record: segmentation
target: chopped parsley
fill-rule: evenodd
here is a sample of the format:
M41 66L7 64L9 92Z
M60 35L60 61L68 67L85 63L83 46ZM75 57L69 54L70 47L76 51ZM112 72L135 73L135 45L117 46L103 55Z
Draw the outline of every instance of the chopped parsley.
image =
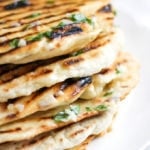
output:
M114 16L117 16L117 12L118 11L114 10L113 11Z
M41 40L43 37L50 38L51 38L52 32L53 31L45 31L47 32L40 33L37 35L29 37L27 39L28 42L32 42Z
M43 35L44 36L48 38L51 38L52 32L53 31L46 31L48 32L44 32Z
M115 71L116 71L116 74L120 74L121 72L117 67Z
M64 110L63 112L60 112L54 116L54 120L57 122L62 122L66 119L67 119L69 115L68 116L68 112L67 114Z
M110 96L113 94L113 91L108 91L110 92L106 92L103 96L105 97Z
M104 111L108 110L108 106L104 105L98 105L100 106L92 107L87 107L85 108L87 112L96 111Z
M96 107L95 110L100 111L105 111L109 108L105 105L100 105Z
M71 20L76 23L81 23L81 22L85 23L86 22L91 25L93 24L93 23L92 19L88 18L82 14L73 14L68 18Z
M33 18L37 17L41 15L41 13L34 13L29 16L27 17L29 18Z
M28 42L32 42L41 40L44 36L44 34L42 33L37 34L39 35L28 37L27 40Z
M80 106L78 105L71 105L70 108L71 112L72 110L77 116L79 114L80 110Z
M9 45L13 48L17 48L19 43L19 39L12 39L14 40L10 41Z
M93 111L92 110L92 108L88 107L85 108L87 112Z
M61 22L55 27L54 27L48 31L41 33L37 34L39 35L28 37L27 40L28 42L32 42L41 40L43 37L50 38L51 38L52 34L52 30L65 26L66 25L62 22ZM31 28L30 27L30 25L26 25L24 28L24 30Z
M83 50L79 50L79 51L72 53L71 56L77 56L83 53Z
M63 22L61 22L55 27L52 28L54 29L58 29L63 27L67 24Z
M70 108L66 109L65 110L58 113L54 116L54 120L57 122L65 122L72 119L73 120L75 120L80 111L80 106L78 105L71 105Z
M86 22L91 25L93 25L93 20L89 18L86 18Z

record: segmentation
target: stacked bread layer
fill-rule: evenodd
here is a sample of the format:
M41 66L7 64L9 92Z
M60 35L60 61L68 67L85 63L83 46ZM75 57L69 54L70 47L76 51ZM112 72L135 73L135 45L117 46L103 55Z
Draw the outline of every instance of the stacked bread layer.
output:
M123 36L121 31L114 26L114 10L108 0L89 0L85 1L81 0L73 1L68 0L64 1L58 0L54 2L50 2L43 0L36 2L32 0L30 2L24 1L19 1L14 4L13 1L6 1L1 4L3 8L0 13L0 27L2 30L0 40L0 134L0 150L54 150L79 149L84 147L85 141L89 141L106 131L112 124L114 116L117 111L117 104L127 96L133 87L137 84L139 75L138 74L139 66L137 62L131 55L126 52L122 51L123 47ZM15 22L15 25L11 25Z

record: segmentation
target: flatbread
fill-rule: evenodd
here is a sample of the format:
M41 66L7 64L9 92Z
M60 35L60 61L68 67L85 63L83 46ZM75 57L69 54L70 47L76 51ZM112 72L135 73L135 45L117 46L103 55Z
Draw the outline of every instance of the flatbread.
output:
M63 149L67 149L72 148L80 144L84 141L91 135L97 135L101 133L107 129L111 124L113 119L113 117L116 111L116 107L112 107L111 110L107 111L103 113L99 116L94 117L74 124L55 132L51 132L37 137L32 140L22 141L14 143L9 143L0 145L0 149L7 150L22 150L20 149L27 150L38 150L42 149L46 150L50 149L54 150Z
M68 3L59 0L60 5L48 7L45 1L33 3L35 2L31 1L31 5L27 6L31 11L34 7L35 11L27 12L23 11L16 14L11 11L13 15L9 16L10 10L8 14L7 12L9 10L2 12L7 14L5 17L3 15L3 20L0 20L3 23L0 25L1 31L0 36L0 51L1 55L0 64L12 63L16 64L32 62L32 61L51 58L69 53L80 49L85 47L89 43L93 41L104 28L111 26L114 16L111 8L109 13L108 10L105 14L104 11L100 11L105 5L109 5L107 0L103 1L96 0L92 1L86 1L80 0L76 2L72 1ZM34 42L28 42L28 39L33 36L37 36L39 33L43 33L50 30L50 28L58 26L63 20L70 24L58 29L54 29L53 36L49 38L39 38L41 39ZM68 19L69 14L75 14L79 13L83 14L87 17L92 19L94 16L94 26L86 22L82 23L75 24ZM14 39L19 39L19 46L16 47L10 46ZM12 24L9 22L14 22L20 26L18 27L4 27L8 24ZM35 14L40 14L36 17L29 17ZM43 4L43 6L40 10L39 7ZM6 25L4 26L3 22L7 22Z
M22 97L6 103L1 103L0 106L0 125L5 124L9 122L23 118L34 113L38 111L43 111L54 108L56 107L65 105L70 104L79 98L81 95L87 88L91 83L92 82L92 78L90 77L84 77L86 78L74 79L69 79L61 83L59 83L49 88L45 88L38 91L26 97Z
M104 68L108 67L112 64L113 64L115 60L118 53L119 49L121 49L122 43L121 41L122 33L117 30L116 31L110 34L102 40L102 38L98 39L86 47L89 49L93 49L77 56L71 57L51 64L37 69L20 77L15 78L15 79L8 82L0 85L0 93L2 93L0 96L0 102L5 102L9 100L7 99L11 99L23 96L29 95L35 91L36 91L44 87L49 87L55 84L63 81L69 78L73 78L80 77L90 76L101 71ZM96 44L96 48L91 46L93 46L93 44ZM99 43L103 43L103 45L98 45ZM103 42L105 41L106 43Z
M56 109L38 113L24 119L13 122L0 127L0 143L23 140L30 139L34 137L39 134L49 131L55 130L56 129L61 128L65 126L82 120L88 118L102 113L108 109L111 109L112 106L113 108L114 102L104 102L103 99L99 98L97 98L92 100L86 101L81 100L75 102L70 105L69 105L62 107L56 108ZM69 113L69 115L61 121L59 122L55 120L55 116L61 115L64 111L68 113ZM78 109L78 106L80 110L79 110L78 114L74 114L74 112L70 111L74 107ZM101 110L95 109L98 107L104 106L104 108L100 109ZM90 111L88 109L89 107Z

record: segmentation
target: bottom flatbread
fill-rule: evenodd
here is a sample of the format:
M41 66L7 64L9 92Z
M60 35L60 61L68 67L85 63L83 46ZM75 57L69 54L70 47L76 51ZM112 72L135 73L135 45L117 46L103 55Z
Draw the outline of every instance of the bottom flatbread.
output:
M90 136L93 135L97 135L101 133L107 129L111 124L113 119L113 117L117 109L116 105L113 105L110 110L106 111L100 115L96 116L92 118L88 119L82 121L71 125L59 130L55 132L54 131L49 133L48 133L38 136L31 140L29 140L17 142L8 143L0 145L0 150L62 150L72 148L80 144L84 141Z

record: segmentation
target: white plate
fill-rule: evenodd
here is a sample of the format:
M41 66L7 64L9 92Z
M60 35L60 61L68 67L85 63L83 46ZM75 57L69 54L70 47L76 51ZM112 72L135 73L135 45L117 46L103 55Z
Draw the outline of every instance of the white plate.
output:
M150 0L114 0L114 3L118 10L117 23L123 30L125 34L126 42L126 49L129 51L139 59L141 66L141 77L139 85L137 86L123 103L120 108L119 113L116 120L114 124L113 131L102 138L96 140L89 146L88 150L150 150L150 95L149 97L150 91Z

